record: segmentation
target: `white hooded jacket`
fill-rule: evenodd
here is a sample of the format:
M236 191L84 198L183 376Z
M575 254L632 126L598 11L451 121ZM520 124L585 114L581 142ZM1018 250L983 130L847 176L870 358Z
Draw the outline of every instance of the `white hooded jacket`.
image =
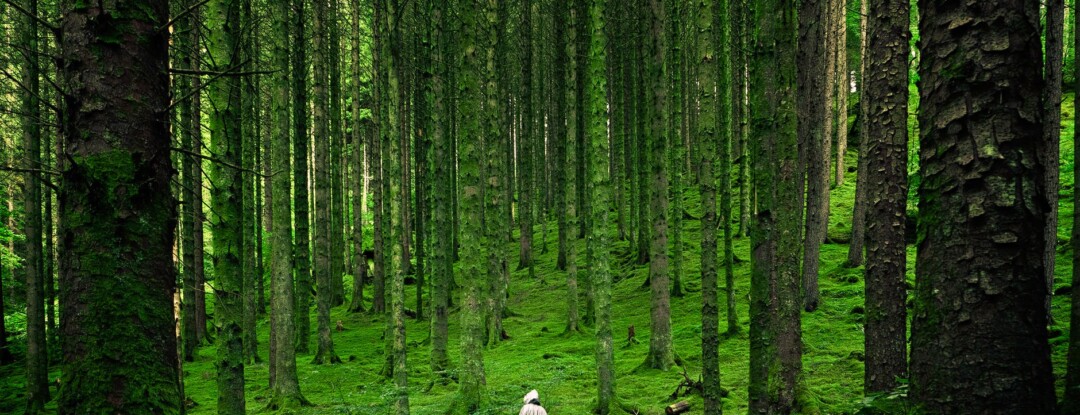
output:
M537 391L532 389L523 399L524 405L519 412L519 415L547 415L546 411L540 404Z

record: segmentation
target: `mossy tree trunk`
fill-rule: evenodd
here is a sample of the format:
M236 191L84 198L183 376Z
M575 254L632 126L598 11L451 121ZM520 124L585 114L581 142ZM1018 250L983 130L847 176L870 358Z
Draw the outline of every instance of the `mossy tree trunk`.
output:
M331 108L327 86L328 76L328 23L327 3L316 0L313 9L312 63L313 69L313 89L314 99L312 116L314 144L315 198L316 205L315 226L315 267L318 339L316 354L313 359L314 364L327 364L340 363L340 359L335 353L331 331L330 310L333 304L335 287L332 260L333 256L332 203L333 179L330 156L331 138L329 128L329 112Z
M1060 414L1066 414L1080 411L1080 330L1070 330L1064 393ZM1072 287L1070 291L1070 327L1080 327L1080 250L1074 249L1071 255L1071 260L1073 266L1071 276ZM1076 206L1080 205L1080 169L1074 169L1073 174L1072 203ZM1080 209L1074 209L1072 218L1073 222L1070 235L1072 240L1080 241ZM1080 115L1074 113L1073 143L1074 147L1074 160L1077 154L1076 149L1080 147L1080 131L1077 123L1080 119ZM1073 102L1075 106L1080 103L1080 81L1073 85L1074 93ZM1080 31L1074 31L1072 40L1075 50L1080 51ZM1074 8L1072 14L1074 27L1080 24L1080 15ZM1074 65L1074 79L1080 79L1080 65ZM1077 5L1075 0L1072 5Z
M754 185L757 195L757 208L751 226L752 271L751 276L750 326L750 363L749 404L751 411L766 413L793 413L797 408L796 389L801 370L800 261L801 205L791 196L800 191L796 134L795 88L796 80L796 6L792 0L762 0L753 3L751 23L756 29L749 55L750 91L750 124Z
M481 174L484 155L480 144L487 133L481 120L488 114L483 112L484 98L483 81L487 61L485 40L479 36L488 26L484 13L495 13L487 8L487 2L476 0L457 5L457 18L455 60L461 65L456 74L459 112L470 115L461 119L458 129L458 165L461 188L460 255L463 284L460 340L462 355L459 395L455 406L459 413L472 413L480 407L486 383L483 357L482 288L484 266L487 254L484 240L483 180Z
M274 410L292 407L306 403L299 386L294 343L295 335L295 297L293 276L292 203L290 174L290 136L291 130L289 112L291 100L289 89L289 71L277 71L270 75L270 100L272 120L270 131L272 145L270 159L273 164L272 171L281 173L272 175L272 190L271 229L271 297L270 322L271 326L270 351L270 398L267 408ZM285 68L289 67L289 19L274 19L271 26L270 47L271 64L276 67ZM270 3L270 12L278 16L288 15L290 6L286 1Z
M361 83L362 74L361 47L361 23L362 17L360 0L350 0L350 44L351 48L350 65L352 79L349 90L352 102L351 111L352 166L354 170L351 179L352 197L351 201L352 215L352 241L353 245L352 256L353 289L349 312L364 312L363 290L368 278L368 267L363 248L364 202L364 166L368 166L365 156L368 146L363 144L370 134L370 127L363 122L360 115L362 106ZM370 93L368 103L373 103L376 95ZM364 25L370 29L369 22L365 20Z
M906 259L905 230L908 187L907 180L908 142L908 64L910 31L909 2L905 0L890 0L873 3L869 8L868 25L867 69L864 93L869 112L877 116L867 120L866 168L867 228L867 259L865 277L865 365L864 390L868 393L887 391L898 386L897 379L906 377L907 360L906 345Z
M594 294L596 333L596 356L598 385L597 406L594 413L609 414L616 400L613 340L611 325L611 281L609 219L611 204L612 183L608 162L609 151L607 61L607 42L605 16L607 5L605 0L592 0L588 2L589 17L585 35L588 40L587 66L583 83L587 88L587 107L581 127L588 130L589 189L586 193L592 195L589 203L591 216L587 222L590 231L587 240L593 258L589 267L592 290Z
M307 0L293 0L294 23L291 27L292 33L292 55L293 135L293 174L295 233L294 253L296 278L296 351L306 354L309 350L311 327L310 309L313 289L311 267L309 199L309 158L310 138L308 126L308 65L306 55L308 47L306 40L306 23L305 12Z
M911 398L926 411L937 413L1052 413L1055 403L1045 307L1046 286L1043 262L1044 222L1048 213L1044 165L1043 120L1040 101L1042 89L1039 2L1028 0L986 0L967 4L920 3L920 50L939 52L922 56L920 64L920 191L915 304L911 335Z
M664 68L666 52L664 5L666 0L650 0L649 4L644 6L648 30L646 34L649 54L647 58L647 81L652 97L649 115L649 149L654 160L649 164L650 194L650 219L652 228L649 253L649 282L651 297L649 351L644 363L645 367L667 370L675 366L676 360L672 342L668 256L668 232L669 198L668 166L663 157L667 151L669 134L667 120L667 97L666 72Z
M256 134L255 113L259 109L254 105L258 95L250 76L241 79L241 118L243 123L242 132L241 166L244 170L241 177L241 211L242 231L241 265L243 284L243 327L244 359L246 364L256 363L261 361L258 355L256 334L258 285L257 281L262 275L256 275L256 218L259 213L255 208L255 196L256 176L252 173L256 170L255 159L255 149L259 139ZM252 8L252 0L242 0L241 42L242 68L248 72L256 66L251 63L255 59L254 40L255 31L252 29L255 19Z
M241 166L243 134L242 128L241 77L223 77L209 87L211 105L210 120L211 144L212 151L221 162L211 163L210 176L213 185L211 191L213 213L210 218L213 235L214 296L215 322L218 327L218 347L216 364L219 414L243 414L245 410L244 390L243 305L244 282L242 269L243 229L242 207L243 173L234 166ZM209 3L209 23L208 50L218 71L225 71L238 66L243 61L239 53L242 39L241 26L241 0L216 0Z
M447 107L450 101L444 94L448 90L447 69L450 48L448 32L448 0L432 0L436 57L432 83L434 95L433 117L434 151L433 203L436 207L433 211L433 245L434 255L432 259L432 344L430 363L432 372L443 379L449 379L450 360L447 351L449 320L450 287L453 282L453 227L450 209L445 208L451 204L455 190L452 186L453 167L445 160L450 160L452 142L449 125L454 122L448 115Z
M182 411L174 319L172 310L176 271L172 261L176 211L170 188L172 174L168 120L169 95L167 33L158 29L168 20L168 2L115 1L108 21L99 15L99 9L73 1L64 1L60 51L63 61L62 76L69 88L65 97L63 186L59 194L61 228L61 332L64 342L62 391L57 405L60 414L111 413L115 412L176 414ZM136 302L117 301L117 292L141 299ZM121 40L120 46L104 35Z

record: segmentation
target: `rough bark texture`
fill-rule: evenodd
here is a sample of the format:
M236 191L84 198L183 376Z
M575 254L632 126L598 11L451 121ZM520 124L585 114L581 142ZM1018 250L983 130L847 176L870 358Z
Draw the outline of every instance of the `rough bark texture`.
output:
M483 181L480 174L484 156L480 147L485 132L479 115L484 114L482 82L486 59L482 42L478 35L486 26L484 15L486 8L481 1L468 1L458 7L455 49L455 61L462 62L457 75L458 106L461 114L473 114L462 119L458 131L458 164L461 188L460 250L461 272L464 284L462 295L461 330L460 336L462 357L459 395L455 406L459 413L471 413L479 408L486 386L483 356L482 293L483 271L486 258L483 223Z
M756 82L750 82L751 144L757 207L751 227L752 266L750 312L750 363L749 405L751 412L785 414L797 411L796 385L800 376L802 351L799 291L800 225L801 207L792 196L799 191L796 147L795 82L796 19L794 2L790 0L767 0L756 3L752 14L757 19L750 22L757 30L749 56L749 72Z
M925 51L920 66L921 185L916 294L912 326L911 397L927 411L944 414L965 413L1051 413L1055 404L1044 308L1046 288L1042 256L1044 220L1049 208L1046 202L1040 98L1042 89L1038 2L1030 0L993 0L962 4L920 1L920 49Z
M353 170L351 187L353 192L351 202L352 216L352 263L353 289L349 312L364 312L363 290L368 278L367 273L368 267L363 248L363 231L365 207L365 174L364 170L366 145L362 147L362 143L368 135L366 126L361 119L361 93L360 80L362 75L361 66L361 8L359 0L350 0L350 14L351 74L353 79L349 88L352 101L351 125L352 157L351 163Z
M57 405L61 414L110 413L180 414L182 410L173 309L175 270L172 260L176 212L169 185L173 172L169 152L168 114L169 98L167 34L157 29L168 20L168 4L164 1L119 1L105 14L102 9L67 0L63 3L62 76L69 88L65 97L63 186L59 195L61 225L61 333L64 339L62 391ZM138 302L121 301L118 292L125 298L139 298ZM106 35L120 40L119 45L102 38Z
M647 23L649 27L649 84L651 88L653 108L650 112L650 150L655 160L650 165L651 196L650 201L652 236L650 248L649 277L651 292L651 327L649 350L645 363L646 367L667 370L676 365L672 342L668 262L668 184L667 166L662 157L667 152L667 96L664 66L665 59L664 14L664 0L650 0Z
M209 93L212 110L210 114L211 147L214 154L232 166L221 163L211 163L210 175L213 185L211 192L213 213L210 218L213 235L214 298L215 322L219 329L216 361L219 414L243 414L245 410L244 390L243 333L242 325L243 317L242 232L242 172L234 167L240 165L242 143L240 78L226 77L210 85ZM208 49L218 70L227 70L236 66L242 61L238 53L241 39L240 0L216 0L210 2L208 10L209 23Z
M867 393L887 391L897 386L897 379L906 377L906 265L905 226L908 188L907 181L908 58L910 34L909 0L884 0L871 5L868 18L867 74L864 93L869 112L876 116L867 120L866 173L867 222L865 288L865 366L864 389Z
M452 203L454 190L452 186L452 166L448 163L435 162L434 166L433 189L433 204L441 208L433 209L433 242L434 256L432 262L432 330L431 371L448 380L450 363L447 351L449 318L450 287L453 281L453 227L450 209L444 208ZM448 90L446 71L450 49L447 22L447 0L434 0L434 20L437 24L434 37L437 43L436 68L432 82L434 91L434 160L449 160L453 141L448 127L452 120L447 117L447 108L448 100L444 95L444 91Z
M182 295L182 336L184 361L193 362L199 339L196 324L196 289L197 285L195 255L195 230L198 213L201 209L200 199L196 194L195 179L195 164L201 161L191 154L183 156L182 165L183 174L182 233L183 270ZM183 54L179 61L183 69L193 69L195 51L193 45L197 44L196 32L192 29L197 22L195 16L191 15L177 21L177 31L184 33L176 39L179 53ZM188 99L179 103L181 146L191 152L199 152L195 144L195 132L201 127L197 122L198 118L193 111L194 107L192 100ZM181 77L180 90L182 94L189 94L194 83L187 77Z
M271 347L269 358L271 370L270 399L266 408L277 410L306 403L299 387L294 343L295 335L295 306L294 301L291 179L289 174L274 174L271 178L272 193L271 226L271 295L270 301ZM285 71L277 71L271 75L271 112L273 120L270 130L273 172L290 172L290 124L289 109L291 101L289 93L289 74ZM274 66L285 68L289 66L289 19L273 19L271 29L271 61ZM289 14L289 4L284 1L270 3L271 11L274 15L283 16Z
M590 0L588 9L589 17L586 30L589 48L585 78L582 83L587 86L587 107L581 127L588 130L589 156L584 158L590 161L588 168L591 199L589 203L591 216L587 222L590 231L587 240L593 254L590 266L590 275L595 298L597 385L597 406L594 413L609 414L615 401L615 380L613 339L611 327L611 281L609 220L612 182L607 157L609 151L606 64L608 43L605 33L605 0Z
M259 214L255 207L255 177L253 173L255 168L255 150L258 140L255 130L255 103L257 95L250 78L241 80L241 113L242 123L241 166L244 170L241 176L241 249L241 276L243 283L243 336L244 360L246 364L261 362L257 350L256 322L258 313L257 306L257 281L262 275L256 275L256 256L255 252L256 218ZM251 0L242 0L241 37L241 59L246 63L240 68L248 70L254 67L249 61L254 59L252 31L250 27L253 23Z
M821 245L824 240L828 219L829 162L830 136L830 118L833 90L830 75L831 52L828 29L832 27L829 19L832 3L840 0L803 0L797 13L799 18L797 103L798 109L798 133L800 150L805 156L806 180L806 212L802 275L803 305L807 311L815 311L819 302L818 279ZM802 191L800 183L797 191Z

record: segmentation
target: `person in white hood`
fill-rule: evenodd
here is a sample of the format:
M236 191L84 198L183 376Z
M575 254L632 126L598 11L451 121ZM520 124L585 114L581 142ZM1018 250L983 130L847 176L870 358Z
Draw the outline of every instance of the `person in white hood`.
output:
M519 415L547 415L546 410L542 407L536 390L532 390L523 397L524 405L519 412Z

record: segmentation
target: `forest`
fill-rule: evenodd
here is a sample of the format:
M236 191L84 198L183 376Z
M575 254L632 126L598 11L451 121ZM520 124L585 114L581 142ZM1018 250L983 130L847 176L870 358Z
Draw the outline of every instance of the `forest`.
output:
M1076 169L1080 18L1073 0L0 0L0 413L9 414L614 414L1080 414L1080 318L1080 248L1080 169Z

